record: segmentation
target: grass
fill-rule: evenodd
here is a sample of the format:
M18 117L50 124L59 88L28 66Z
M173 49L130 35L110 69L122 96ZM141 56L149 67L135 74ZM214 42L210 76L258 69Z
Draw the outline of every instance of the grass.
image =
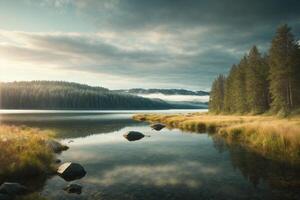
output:
M207 132L216 134L223 137L229 142L237 142L261 154L266 157L277 160L288 161L294 163L300 163L300 116L294 116L286 118L280 118L275 116L253 115L246 116L242 115L217 115L205 113L196 113L194 114L177 114L173 115L159 114L140 114L133 117L135 120L139 120L153 122L158 122L166 124L170 128L177 128L190 131L199 132Z
M45 145L46 141L53 137L53 133L48 131L44 131L39 129L24 127L25 126L16 126L0 125L0 180L5 180L8 178L16 177L18 178L37 175L44 174L52 170L52 165L54 158L54 154L46 144Z

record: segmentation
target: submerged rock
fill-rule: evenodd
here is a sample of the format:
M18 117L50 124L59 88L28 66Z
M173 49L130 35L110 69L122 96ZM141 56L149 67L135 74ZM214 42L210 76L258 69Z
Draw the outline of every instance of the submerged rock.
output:
M67 181L70 181L82 178L83 177L86 175L86 171L85 170L80 164L68 162L69 163L65 163L60 166L57 171L58 175L60 176Z
M46 145L55 153L59 153L68 149L69 149L69 147L65 145L63 145L57 141L55 140L48 140L50 141L46 141Z
M145 135L139 132L135 131L130 131L126 133L123 135L128 141L134 141L142 139L144 136L145 138Z
M159 131L166 127L165 125L160 123L155 123L157 124L153 124L152 123L151 128L157 131Z
M77 184L71 184L69 185L65 188L64 189L66 192L71 193L81 194L82 190L82 186Z
M0 194L2 194L3 199L5 196L10 197L8 196L24 195L28 193L29 192L27 188L27 187L24 186L18 183L7 182L3 183L0 187Z

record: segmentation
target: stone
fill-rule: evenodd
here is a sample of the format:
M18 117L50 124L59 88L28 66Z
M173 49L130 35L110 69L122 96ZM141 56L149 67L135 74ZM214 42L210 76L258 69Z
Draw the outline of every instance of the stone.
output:
M55 153L59 153L68 149L69 149L69 147L65 145L63 145L57 141L55 140L48 140L50 141L46 141L46 145Z
M24 186L18 183L8 182L3 183L0 187L0 194L8 195L9 196L24 195L28 193L29 192L27 188L27 187Z
M155 123L157 124L153 124L152 123L151 128L157 131L159 131L166 127L165 125L160 123Z
M78 184L71 184L64 188L65 191L69 193L81 194L82 190L82 186Z
M57 173L57 174L67 181L71 181L82 178L83 177L86 175L86 171L85 170L81 165L77 163L68 162L63 164L58 168Z
M134 141L142 139L144 136L145 138L145 135L139 132L135 131L130 131L126 133L123 135L128 141Z

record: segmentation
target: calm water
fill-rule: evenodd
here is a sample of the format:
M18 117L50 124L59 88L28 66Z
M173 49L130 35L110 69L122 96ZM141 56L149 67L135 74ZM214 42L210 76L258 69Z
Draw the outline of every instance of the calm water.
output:
M69 183L56 176L40 181L40 189L41 194L52 199L154 199L241 199L300 199L300 167L272 161L264 158L237 145L229 145L223 140L207 134L197 134L165 129L159 132L154 131L149 128L148 124L131 120L133 111L112 112L108 111L104 112L50 112L45 111L35 112L30 111L21 113L5 111L1 115L2 123L22 125L51 129L57 132L60 139L71 148L57 157L64 162L72 161L82 164L87 171L87 175L83 178L72 182L83 185L83 191L82 195L67 194L62 189ZM150 136L134 142L129 142L122 137L123 133L132 130L139 131ZM162 112L180 112L178 111L158 111ZM192 112L187 110L182 112Z

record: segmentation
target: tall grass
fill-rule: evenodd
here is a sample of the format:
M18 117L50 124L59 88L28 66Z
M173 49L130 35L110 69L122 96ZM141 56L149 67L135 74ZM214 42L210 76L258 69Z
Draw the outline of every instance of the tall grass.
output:
M38 129L21 126L21 127L14 126L0 125L0 179L4 180L7 177L19 177L37 175L51 170L51 164L53 161L54 157L53 150L52 152L46 144L45 146L46 141L50 139L53 135L53 133L48 131L43 131Z
M280 118L272 116L268 116L258 115L254 116L230 115L216 115L205 113L197 113L195 114L188 114L184 115L180 114L174 115L152 114L143 114L133 116L134 120L144 120L152 122L160 122L166 124L168 127L197 132L206 132L218 134L224 138L229 142L238 142L267 157L278 160L300 163L300 117Z

